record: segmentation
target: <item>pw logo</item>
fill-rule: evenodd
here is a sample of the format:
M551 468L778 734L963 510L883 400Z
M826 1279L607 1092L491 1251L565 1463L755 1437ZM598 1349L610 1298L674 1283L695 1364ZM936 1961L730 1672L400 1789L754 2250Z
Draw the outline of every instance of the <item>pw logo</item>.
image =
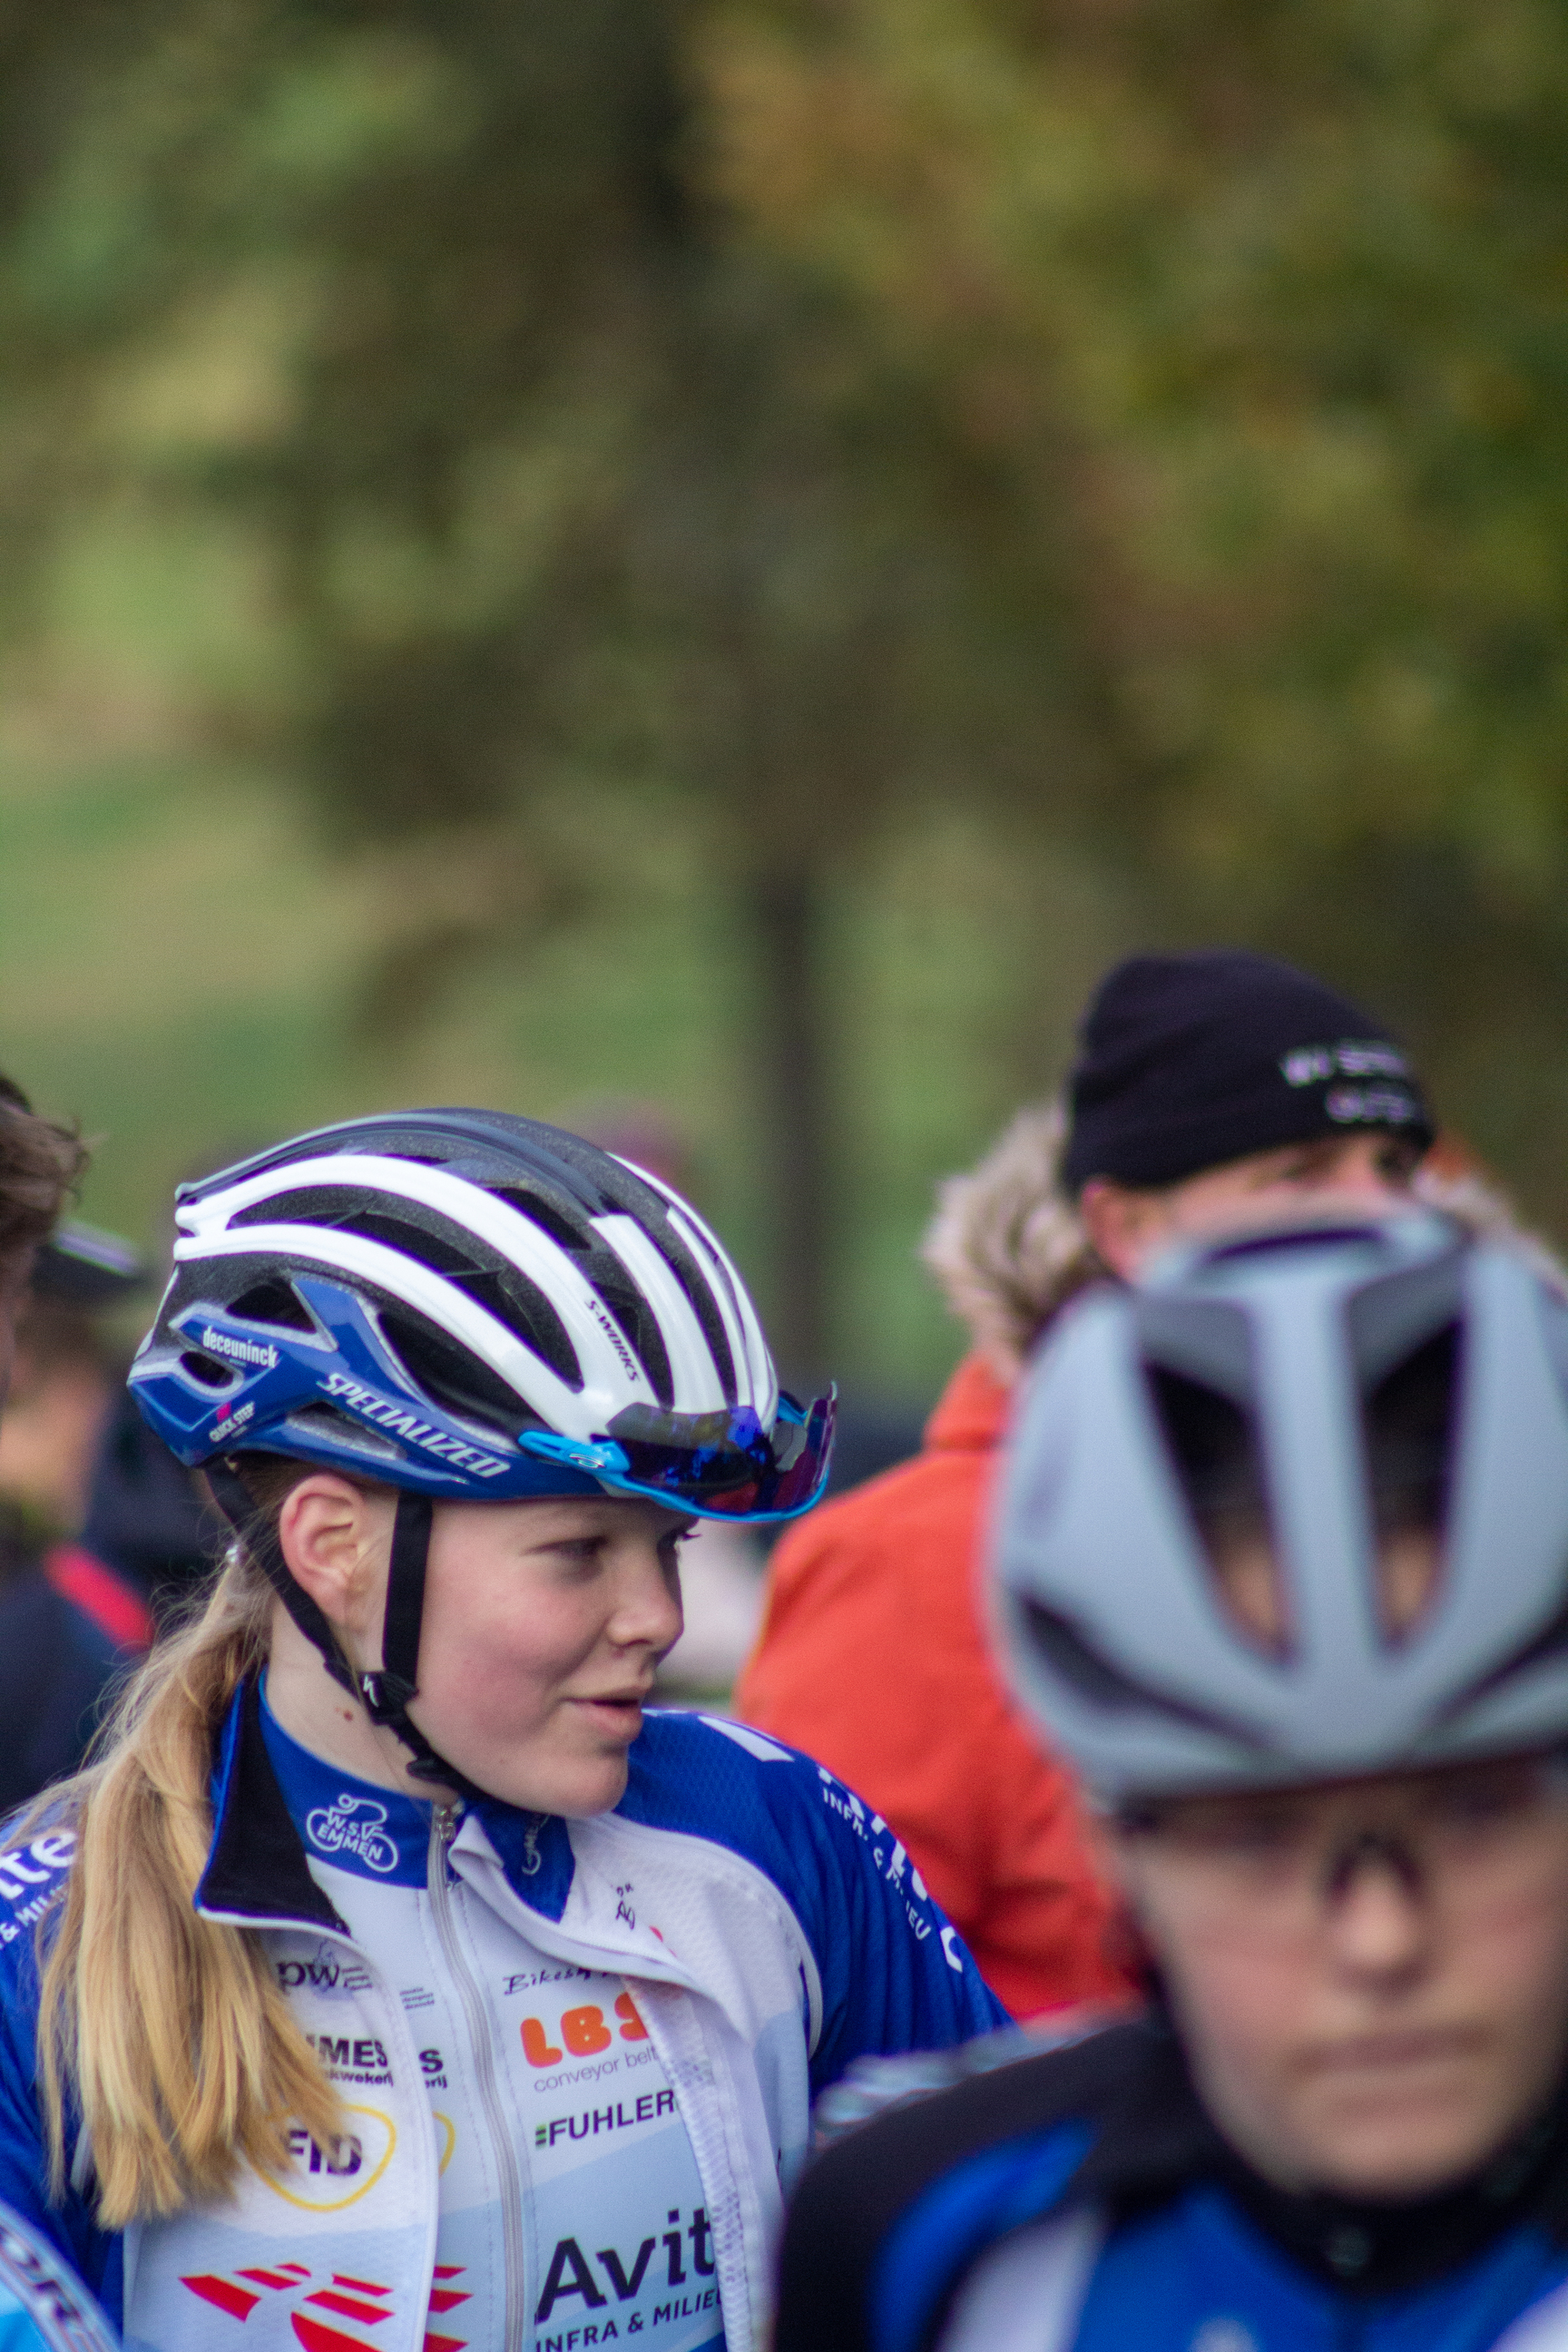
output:
M310 1841L321 1853L351 1853L376 1874L387 1874L397 1865L397 1847L384 1827L388 1816L385 1805L342 1791L326 1807L317 1808L307 1816L306 1829Z
M203 2302L242 2324L262 2302L288 2298L290 2328L304 2352L374 2352L374 2340L359 2333L349 2333L339 2322L374 2326L393 2313L391 2287L335 2272L327 2284L314 2286L311 2271L299 2263L288 2262L240 2269L226 2275L208 2273L184 2276L181 2282ZM437 2265L428 2305L431 2314L447 2313L469 2299L469 2292L449 2284L462 2274L462 2266ZM422 2352L466 2352L467 2339L426 2329Z

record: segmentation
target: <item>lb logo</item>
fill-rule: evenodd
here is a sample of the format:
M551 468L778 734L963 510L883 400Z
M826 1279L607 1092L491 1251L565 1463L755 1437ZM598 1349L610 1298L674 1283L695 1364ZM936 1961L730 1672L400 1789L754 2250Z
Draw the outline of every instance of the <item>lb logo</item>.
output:
M350 2127L329 2147L323 2147L299 2126L290 2131L289 2143L293 2164L285 2178L269 2179L268 2185L292 2205L311 2211L336 2211L356 2203L372 2190L388 2168L396 2143L396 2128L390 2116L377 2108L352 2105L343 2110L352 2120Z
M567 2053L575 2057L591 2057L610 2048L615 2038L600 2005L587 2004L565 2011L554 2031L560 2034L560 2047L552 2042L542 2020L528 2016L521 2022L521 2036L526 2058L534 2068L550 2068L562 2063ZM620 2041L638 2043L650 2038L630 1993L622 1991L614 2003Z

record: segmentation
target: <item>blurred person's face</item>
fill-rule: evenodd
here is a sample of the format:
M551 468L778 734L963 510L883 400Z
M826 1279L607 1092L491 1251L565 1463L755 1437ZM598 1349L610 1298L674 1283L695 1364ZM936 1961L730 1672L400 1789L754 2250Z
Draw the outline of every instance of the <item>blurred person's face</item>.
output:
M434 1748L476 1785L522 1809L583 1818L619 1802L657 1666L683 1628L677 1549L690 1518L648 1501L608 1498L439 1504L433 1517L413 1718ZM291 1491L281 1508L279 1531L284 1559L335 1626L356 1667L379 1664L395 1505L386 1494L367 1495L329 1474L314 1474ZM390 1731L375 1732L279 1606L268 1695L287 1728L365 1773L428 1798L431 1785L408 1778L406 1751ZM363 1748L352 1755L340 1744L344 1734Z
M1102 1262L1123 1279L1132 1279L1159 1250L1180 1241L1335 1209L1378 1214L1406 1202L1419 1154L1408 1141L1381 1130L1252 1153L1160 1189L1137 1189L1096 1178L1085 1185L1079 1203L1083 1223Z
M1530 1756L1300 1790L1185 1798L1159 1804L1140 1825L1107 1831L1116 1871L1158 1964L1204 2105L1234 2147L1265 2177L1285 2189L1396 2200L1435 2193L1470 2176L1536 2117L1553 2091L1568 2049L1568 1772L1560 1761Z
M9 1389L15 1353L16 1317L27 1290L35 1254L30 1248L7 1260L0 1260L0 1411L5 1406Z
M25 1297L4 1318L9 1390L0 1424L0 1496L21 1505L50 1529L73 1534L85 1517L90 1477L112 1402L110 1375L96 1356L75 1349L62 1354L40 1343Z

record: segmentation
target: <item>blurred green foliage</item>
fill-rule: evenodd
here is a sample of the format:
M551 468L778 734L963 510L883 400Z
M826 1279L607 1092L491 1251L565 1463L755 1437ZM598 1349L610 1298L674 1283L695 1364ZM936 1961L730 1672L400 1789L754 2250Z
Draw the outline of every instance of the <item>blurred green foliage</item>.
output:
M924 1386L952 1343L907 1261L932 1172L973 1152L1017 1093L1047 1084L1095 966L1134 940L1242 939L1310 961L1404 1022L1452 1118L1550 1220L1568 1129L1563 751L1568 25L1549 0L65 0L48 12L0 12L0 487L15 656L3 910L6 1052L135 1148L122 1198L142 1214L179 1148L416 1092L471 1092L558 1114L604 1090L666 1097L689 1121L711 1203L761 1275L790 1361ZM74 961L47 909L91 908Z

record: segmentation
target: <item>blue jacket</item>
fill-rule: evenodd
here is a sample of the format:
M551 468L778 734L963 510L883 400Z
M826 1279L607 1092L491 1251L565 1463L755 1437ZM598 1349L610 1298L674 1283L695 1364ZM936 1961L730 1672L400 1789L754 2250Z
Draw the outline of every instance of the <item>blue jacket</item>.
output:
M829 2101L863 2116L805 2173L786 2227L775 2352L1563 2352L1568 2346L1568 2127L1562 2115L1480 2182L1409 2208L1380 2209L1270 2191L1225 2146L1199 2106L1173 2033L1157 2015L1120 2023L1045 2049L1016 2032L945 2058L871 2067Z
M627 1793L614 1812L568 1823L486 1801L468 1809L448 1850L451 1868L488 1906L497 1937L514 1930L550 1956L628 1977L686 2124L707 2197L730 2352L752 2352L765 2327L783 2188L805 2158L811 2096L859 2055L953 2043L1001 2021L1002 2012L888 1828L820 1768L739 1725L685 1715L653 1715L633 1748ZM231 1707L216 1768L213 1843L195 1900L202 1914L258 1930L304 2031L378 2051L375 2092L347 2095L376 2160L353 2195L322 2200L321 2151L299 2150L300 2182L244 2174L232 2198L111 2237L93 2224L87 2151L64 2206L51 2210L40 2193L41 2139L33 2078L38 1974L31 1929L64 1888L73 1842L56 1826L0 1858L0 2194L53 2242L124 2326L128 2344L208 2352L227 2307L259 2300L251 2287L213 2285L291 2263L301 2282L336 2271L374 2282L386 2298L379 2352L420 2352L432 2281L440 2158L412 2027L377 1954L355 1947L311 1873L268 1755L254 1685ZM279 2300L247 2311L240 2352L294 2345L279 2272ZM510 2052L517 2032L498 2014L497 2050Z

